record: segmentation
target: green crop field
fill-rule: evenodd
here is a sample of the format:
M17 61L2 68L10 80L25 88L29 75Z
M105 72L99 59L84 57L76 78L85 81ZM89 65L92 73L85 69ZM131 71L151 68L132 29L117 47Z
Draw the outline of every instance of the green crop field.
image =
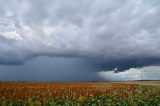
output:
M97 82L93 83L89 82L85 83L55 83L43 82L39 83L25 82L1 82L0 85L0 105L3 106L160 106L160 82L151 82L147 81L143 82L133 81L129 81L131 82Z

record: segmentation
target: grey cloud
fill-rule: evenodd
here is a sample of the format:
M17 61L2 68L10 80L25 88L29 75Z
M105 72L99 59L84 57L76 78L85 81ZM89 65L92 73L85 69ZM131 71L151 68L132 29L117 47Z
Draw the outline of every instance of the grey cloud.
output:
M112 0L86 0L77 1L73 0L66 0L62 1L56 0L49 1L39 0L34 0L30 1L22 0L23 1L16 0L10 1L0 0L0 45L1 49L0 54L0 63L3 64L14 63L14 61L20 63L25 61L33 57L44 55L52 56L73 57L78 57L87 58L91 59L91 64L96 67L96 65L98 70L103 68L110 69L117 67L121 70L127 69L131 67L139 67L149 65L156 64L160 62L160 29L160 16L159 12L160 8L160 2L157 0L149 1L151 0L140 0L142 1L134 0L124 0L120 1ZM6 57L5 53L9 53Z

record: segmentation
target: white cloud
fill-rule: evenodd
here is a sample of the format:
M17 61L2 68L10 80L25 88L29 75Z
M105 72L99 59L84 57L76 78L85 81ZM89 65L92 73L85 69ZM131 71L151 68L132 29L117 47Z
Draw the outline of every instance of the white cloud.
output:
M160 66L145 66L147 67L139 68L131 68L127 70L125 70L122 72L115 73L114 71L104 71L98 72L98 75L104 79L109 80L113 80L118 81L123 80L121 81L128 80L160 80Z
M1 31L0 36L7 38L5 39L13 39L19 41L17 40L22 40L22 37L19 35L20 34L15 31L11 31L9 32L2 32Z

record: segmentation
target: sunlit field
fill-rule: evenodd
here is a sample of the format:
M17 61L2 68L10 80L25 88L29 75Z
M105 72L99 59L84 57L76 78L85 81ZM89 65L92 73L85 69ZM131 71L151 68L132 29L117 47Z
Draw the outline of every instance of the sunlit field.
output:
M0 105L3 106L160 106L160 83L159 81L155 82L139 82L133 81L135 82L99 82L77 83L52 83L46 82L48 83L44 83L36 82L38 83L26 82L1 82L0 85Z

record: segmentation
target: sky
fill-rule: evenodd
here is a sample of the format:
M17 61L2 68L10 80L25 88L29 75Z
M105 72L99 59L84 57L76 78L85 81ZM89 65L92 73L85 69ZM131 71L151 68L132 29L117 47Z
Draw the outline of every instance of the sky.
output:
M110 81L133 80L160 80L160 0L119 0L121 1L113 0L8 0L0 0L0 81Z

